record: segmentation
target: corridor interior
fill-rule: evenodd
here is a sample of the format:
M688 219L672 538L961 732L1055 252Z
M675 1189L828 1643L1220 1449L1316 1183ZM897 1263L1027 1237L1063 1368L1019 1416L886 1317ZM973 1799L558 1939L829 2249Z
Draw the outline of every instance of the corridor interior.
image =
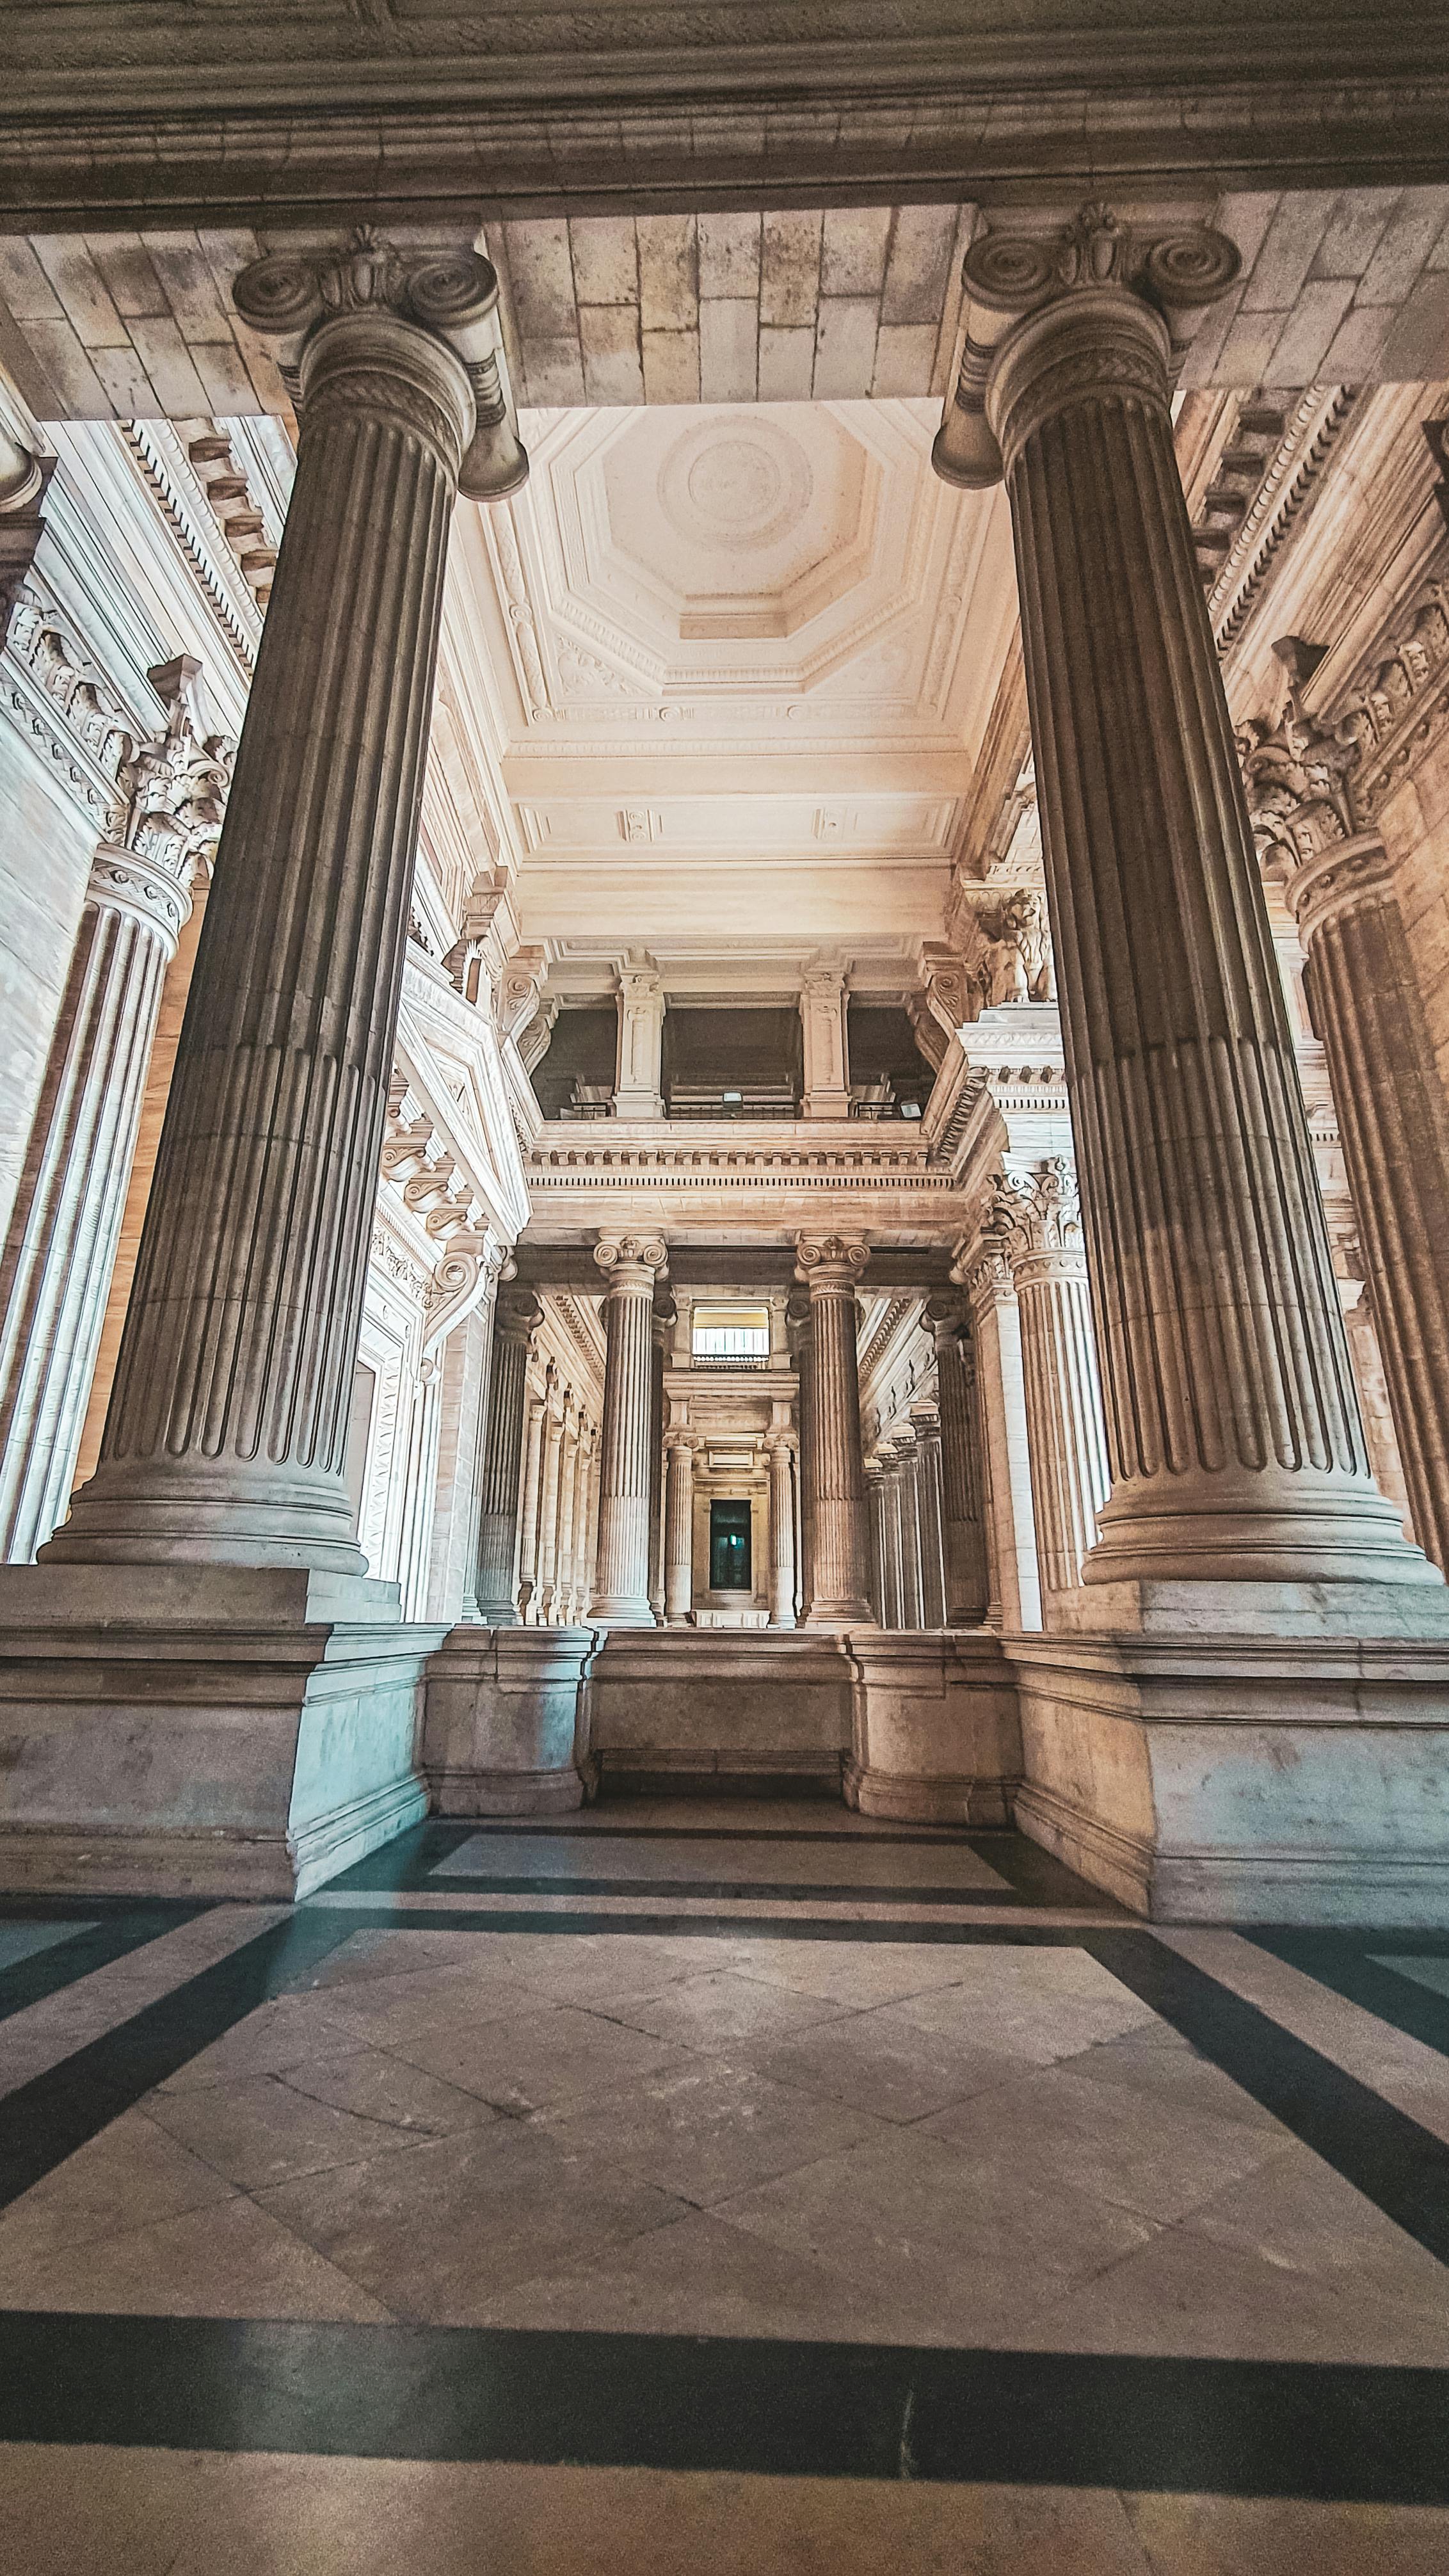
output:
M820 1799L635 1799L549 1822L428 1822L298 1906L8 1898L0 1925L0 2528L28 2576L306 2576L311 2568L633 2572L1089 2570L1104 2576L1427 2576L1445 2563L1441 2375L1449 2363L1449 1937L1148 1927L1019 1836L885 1826Z

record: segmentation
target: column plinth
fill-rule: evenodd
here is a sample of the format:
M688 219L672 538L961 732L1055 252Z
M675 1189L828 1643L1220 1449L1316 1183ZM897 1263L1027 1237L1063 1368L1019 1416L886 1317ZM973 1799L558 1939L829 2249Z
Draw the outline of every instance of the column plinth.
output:
M653 1309L655 1282L666 1266L667 1254L663 1239L631 1236L601 1240L593 1254L605 1278L604 1312L606 1355L594 1619L603 1625L652 1627L655 1623L650 1596L651 1549Z
M859 1405L856 1289L869 1255L866 1245L834 1236L799 1240L796 1276L809 1288L812 1344L807 1432L811 1453L810 1490L813 1550L810 1605L803 1624L830 1627L871 1623L871 1612L866 1590L868 1546Z
M368 245L339 260L264 260L243 275L235 292L244 317L294 346L300 419L298 467L185 1016L99 1463L48 1555L64 1561L205 1561L363 1572L343 1474L349 1405L394 1038L451 511L478 417L467 364L448 341L410 315L419 273ZM485 262L460 266L491 282Z
M972 246L966 276L1004 311L1033 307L1004 334L990 367L984 408L1010 493L1040 809L1112 1483L1083 1571L1084 1583L1437 1582L1370 1476L1285 1010L1227 712L1171 441L1171 316L1222 291L1237 257L1221 236L1189 231L1138 261L1129 236L1095 208L1034 264L1004 258L995 234Z

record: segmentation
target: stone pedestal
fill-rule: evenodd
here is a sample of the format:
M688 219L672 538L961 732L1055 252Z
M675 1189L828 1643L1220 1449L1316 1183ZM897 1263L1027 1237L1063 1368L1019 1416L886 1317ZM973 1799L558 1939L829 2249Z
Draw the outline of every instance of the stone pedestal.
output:
M807 970L802 983L801 1002L804 1086L800 1114L807 1119L845 1120L849 1115L850 1101L846 1019L847 1001L845 972L838 964L822 963Z
M590 1748L602 1780L643 1792L686 1791L696 1794L773 1790L837 1795L850 1742L850 1668L836 1636L734 1628L611 1633L597 1660L590 1685Z
M304 1895L423 1817L429 1801L417 1754L426 1663L446 1629L400 1622L398 1586L301 1570L179 1567L59 1567L0 1569L0 1883L11 1889L285 1899Z
M665 998L661 977L653 959L632 954L619 971L615 1114L620 1119L658 1120L665 1114L662 1087L662 1047Z
M653 1382L654 1378L653 1307L655 1283L667 1260L662 1239L630 1236L606 1238L595 1247L595 1258L605 1279L604 1310L606 1353L596 1591L592 1616L604 1627L655 1625L650 1595Z
M457 1816L546 1815L571 1811L583 1803L588 1731L586 1682L600 1637L592 1627L559 1627L543 1629L453 1630L429 1662L422 1758L438 1813Z
M1014 1678L998 1639L986 1632L965 1636L923 1632L912 1635L850 1634L845 1641L853 1676L852 1749L844 1780L847 1802L864 1814L914 1823L946 1823L986 1828L1008 1826L1022 1763Z
M867 1538L858 1387L856 1285L869 1257L866 1245L833 1236L801 1239L797 1248L797 1275L810 1290L811 1330L808 1414L804 1430L811 1449L810 1491L813 1545L810 1604L805 1625L839 1627L869 1622L871 1615L866 1593Z

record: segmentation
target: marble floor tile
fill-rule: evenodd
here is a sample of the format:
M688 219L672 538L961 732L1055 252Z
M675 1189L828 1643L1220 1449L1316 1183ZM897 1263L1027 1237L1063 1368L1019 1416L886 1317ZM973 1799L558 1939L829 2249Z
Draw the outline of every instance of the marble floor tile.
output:
M146 2100L152 2118L186 2148L240 2188L254 2192L299 2175L322 2172L386 2152L405 2152L416 2143L404 2127L358 2114L322 2100L276 2076L269 2075L178 2093L156 2092Z
M694 2210L664 2228L548 2274L529 2276L501 2295L490 2307L486 2322L505 2328L874 2341L879 2335L879 2304L864 2296L831 2264L771 2243L706 2210Z
M538 2111L645 2079L691 2062L686 2051L603 2016L539 2000L525 2013L479 2026L429 2027L410 2040L391 2039L391 2050L412 2064L511 2113Z
M568 2151L531 2123L507 2121L280 2186L261 2195L264 2209L401 2318L443 2324L483 2323L489 2303L519 2279L577 2261L682 2216L685 2205L630 2174L599 2169L591 2158Z
M0 2211L0 2303L36 2264L99 2240L229 2198L235 2186L139 2109L130 2109Z
M913 2128L805 2166L719 2203L716 2214L780 2247L826 2262L846 2276L883 2339L1012 2344L1026 2310L1149 2243L1155 2231L1135 2213L1090 2198L1063 2183L1048 2190L1019 2186L1010 2175L982 2175L942 2141Z
M1439 1956L1415 1955L1411 1952L1381 1953L1375 1962L1440 1996L1449 1997L1449 1958Z
M925 2130L949 2143L974 2169L1044 2191L1060 2183L1164 2224L1177 2220L1294 2143L1287 2130L1273 2131L1174 2105L1157 2094L1092 2081L1065 2064L1044 2068L956 2103L926 2120Z
M784 1939L742 1931L715 1944L721 1959L751 1977L861 2009L875 2004L900 2001L957 1984L968 1951L951 1943L872 1942L863 1940Z
M19 1921L0 1922L0 1973L81 1934L94 1929L94 1922L89 1920Z
M902 2015L923 2031L963 2040L1042 2065L1052 2064L1103 2041L1155 2023L1157 2015L1086 1953L1070 1949L1021 1949L981 1944L960 1952L960 1973L949 1987L902 2002Z
M1134 2494L1124 2498L1130 2525L1145 2551L1154 2576L1438 2576L1449 2561L1449 2514L1435 2509L1275 2498Z
M751 2047L750 2061L767 2077L846 2104L884 2120L910 2124L971 2095L1017 2078L1022 2064L1018 2058L918 2029L889 2004L810 2027L776 2044Z
M1404 2231L1359 2190L1306 2147L1293 2140L1285 2152L1206 2202L1186 2223L1190 2231L1218 2245L1253 2252L1281 2271L1310 2275L1356 2295L1425 2309L1438 2318L1449 2315L1449 2274L1435 2256Z
M845 2007L837 2001L803 1994L722 1966L677 1979L653 1999L622 2001L615 2009L617 2018L644 2032L707 2052L745 2040L766 2040L837 2018Z
M285 2081L297 2091L368 2120L424 2135L442 2135L484 2125L498 2115L479 2095L463 2091L381 2049L361 2048L347 2054L288 2070Z
M1283 2126L1276 2116L1166 2024L1155 2023L1117 2039L1100 2042L1070 2059L1072 2074L1100 2083L1154 2096L1181 2109L1281 2134Z
M245 2195L233 2195L182 2215L52 2254L47 2260L16 2267L3 2292L7 2304L57 2310L148 2315L320 2319L375 2323L387 2321L388 2309Z
M643 2077L633 2086L549 2116L548 2133L571 2152L637 2175L686 2201L705 2207L752 2184L889 2133L882 2124L860 2113L770 2082L747 2067L695 2057L676 2068Z
M502 1930L486 1935L488 1949L496 1951L499 1970L536 1995L585 2007L597 2001L606 2009L625 2000L654 1998L678 1980L724 1964L719 1943L708 1938L675 1938L664 1934L520 1933Z
M1449 2301L1441 2297L1437 2310L1369 2296L1347 2273L1331 2280L1291 2268L1270 2255L1188 2224L1158 2232L1149 2244L1061 2296L1020 2315L1014 2339L1022 2348L1102 2353L1164 2354L1232 2359L1449 2367Z
M629 1880L641 1883L692 1879L732 1885L758 1881L809 1887L855 1885L909 1889L948 1887L1005 1893L1008 1882L962 1842L923 1845L817 1836L793 1840L659 1835L604 1844L568 1835L490 1831L473 1836L435 1866L435 1875Z
M910 2483L519 2465L67 2449L22 2444L0 2452L0 2505L30 2576L126 2576L394 2576L411 2567L433 2576L800 2576L1091 2576L1156 2576L1122 2498L1109 2491ZM1374 2576L1425 2576L1429 2560L1374 2558Z
M328 2021L341 2033L350 2033L353 2044L387 2048L434 2028L477 2028L536 2009L537 1998L529 1988L491 1963L477 1962L359 1981L324 1989Z
M472 1932L419 1928L406 1931L375 1927L350 1933L331 1953L308 1972L304 1981L307 1990L434 1974L456 1967L476 1971L486 1947Z
M339 2053L360 2044L355 2026L330 2009L330 1997L287 1994L260 2005L179 2067L161 2089L176 2094L234 2082L251 2076L285 2072L289 2067Z

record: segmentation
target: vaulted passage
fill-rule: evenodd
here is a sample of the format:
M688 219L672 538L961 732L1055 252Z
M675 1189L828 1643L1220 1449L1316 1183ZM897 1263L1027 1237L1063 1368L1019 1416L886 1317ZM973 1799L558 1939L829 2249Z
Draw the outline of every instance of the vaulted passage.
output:
M0 2532L35 2576L816 2569L1414 2576L1443 2565L1449 1802L1449 38L1422 8L1185 11L1176 0L838 0L781 8L130 7L13 5L0 105Z

